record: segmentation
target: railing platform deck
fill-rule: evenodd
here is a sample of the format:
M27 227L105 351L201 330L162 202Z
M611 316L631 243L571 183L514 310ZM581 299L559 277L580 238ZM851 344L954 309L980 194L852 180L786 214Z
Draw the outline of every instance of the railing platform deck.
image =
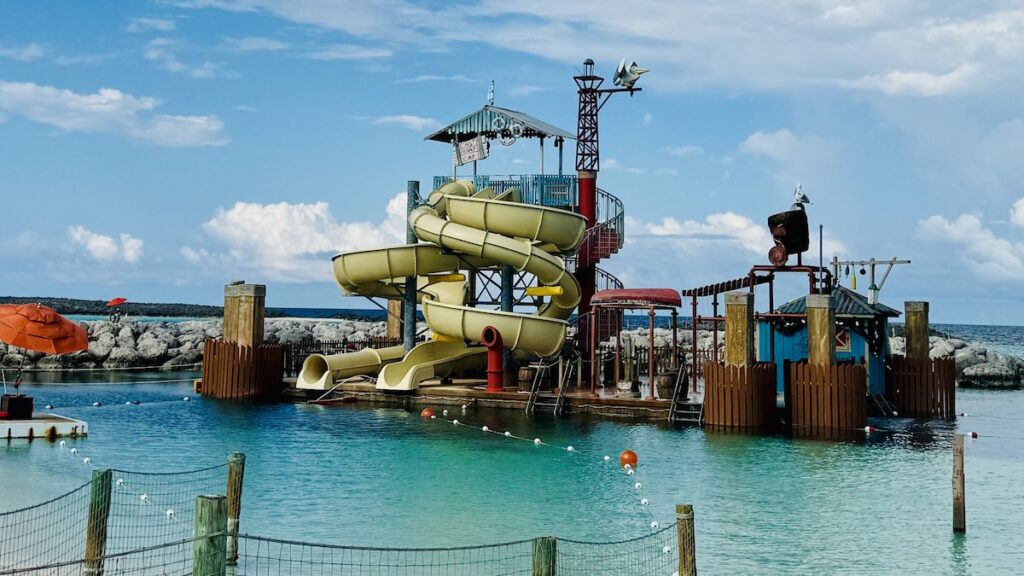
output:
M503 392L491 393L485 391L486 382L482 379L455 379L449 384L442 384L437 380L429 380L412 395L402 395L380 391L371 383L345 383L338 386L335 395L356 397L355 403L380 404L407 408L433 406L458 406L469 404L476 406L524 410L529 400L530 392L509 389ZM649 399L617 396L609 392L591 396L588 389L581 391L569 389L563 398L566 414L588 414L664 422L671 407L671 399ZM554 403L558 397L556 389L537 393L537 403ZM679 406L687 411L699 410L700 402L680 401ZM289 394L294 398L306 398L305 392L292 389ZM295 378L285 378L285 384L294 389Z

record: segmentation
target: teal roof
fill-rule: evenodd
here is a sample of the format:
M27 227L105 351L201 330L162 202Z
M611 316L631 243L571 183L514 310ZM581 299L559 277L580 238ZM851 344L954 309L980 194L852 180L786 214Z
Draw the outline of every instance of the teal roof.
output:
M836 303L835 314L837 318L855 317L860 318L893 317L899 316L900 312L880 303L872 305L868 301L866 297L854 291L844 287L836 287L832 293ZM786 314L806 314L806 297L802 297L786 303L778 307L776 312Z
M496 121L499 125L503 121L506 127L516 123L521 124L524 130L521 137L530 138L551 138L574 139L575 136L546 122L542 121L522 112L512 110L491 105L486 105L480 109L450 124L425 138L427 140L450 143L454 140L459 142L472 139L479 135L489 138L496 138L502 130L496 129Z

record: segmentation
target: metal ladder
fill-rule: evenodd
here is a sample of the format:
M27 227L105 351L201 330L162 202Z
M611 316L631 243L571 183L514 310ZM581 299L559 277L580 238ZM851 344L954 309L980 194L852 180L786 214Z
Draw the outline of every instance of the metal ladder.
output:
M556 365L557 361L552 362L545 364L541 361L534 363L537 369L532 386L526 409L526 415L534 415L537 406L549 406L553 408L553 414L556 416L561 416L564 410L564 397L567 386L574 376L576 369L576 359L570 356L566 361L568 365L563 373L563 377L559 385L559 391L554 403L538 401L540 382L542 371L550 368Z
M869 396L878 408L883 417L892 417L896 412L896 407L882 394L869 394Z
M678 371L671 404L668 415L668 422L672 424L679 422L691 424L701 425L703 414L703 404L695 406L687 401L687 396L685 396L681 406L680 397L681 391L688 387L688 378L685 364L683 364Z

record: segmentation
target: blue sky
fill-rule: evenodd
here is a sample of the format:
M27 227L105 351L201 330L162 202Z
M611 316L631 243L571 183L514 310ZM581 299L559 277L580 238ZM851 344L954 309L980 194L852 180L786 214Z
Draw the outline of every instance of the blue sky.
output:
M930 299L935 321L1024 324L1020 287L1024 281L1024 69L1024 5L1018 2L828 1L646 2L495 2L334 2L326 0L169 0L101 3L4 2L0 9L0 178L5 218L0 229L0 294L218 303L226 280L266 281L270 306L351 307L330 280L329 259L334 252L401 242L404 183L448 173L451 151L422 137L484 104L489 80L496 82L496 104L525 111L574 133L576 96L571 78L582 59L595 58L598 72L609 76L625 55L654 70L642 79L643 93L613 99L601 112L602 187L624 199L629 220L628 245L605 266L632 286L688 287L743 275L751 264L767 261L766 216L789 206L796 181L812 199L811 225L824 224L827 258L909 257L914 263L893 272L882 299L900 308L905 299ZM536 141L497 148L480 170L496 174L537 172Z

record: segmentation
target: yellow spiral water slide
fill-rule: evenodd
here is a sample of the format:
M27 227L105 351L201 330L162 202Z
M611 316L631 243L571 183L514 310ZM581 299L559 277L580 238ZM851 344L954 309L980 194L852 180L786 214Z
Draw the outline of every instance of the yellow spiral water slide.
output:
M574 253L582 239L586 220L576 213L520 202L518 189L496 196L490 188L477 192L469 181L454 181L433 192L426 203L409 214L409 223L421 243L340 254L333 259L335 279L346 294L401 299L406 276L417 276L418 294L425 320L434 334L434 340L419 345L402 358L402 346L326 356L313 354L306 361L296 383L299 388L328 390L336 380L363 374L377 374L377 389L394 390L414 390L427 379L447 377L458 371L483 368L486 350L480 343L484 327L493 326L500 332L504 345L512 350L546 356L557 354L565 340L566 321L580 300L580 287L558 254ZM505 264L534 275L540 285L529 292L549 297L534 315L467 307L468 285L460 270L485 268Z

